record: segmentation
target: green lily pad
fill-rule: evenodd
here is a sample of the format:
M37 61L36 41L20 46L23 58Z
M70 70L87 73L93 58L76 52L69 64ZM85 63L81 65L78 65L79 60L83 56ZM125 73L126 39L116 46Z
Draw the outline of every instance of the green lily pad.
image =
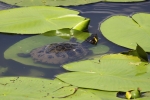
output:
M41 5L39 6L43 5L56 6L63 6L76 5L80 5L92 3L101 2L133 2L146 1L144 0L79 0L81 1L73 0L56 0L58 1L52 0L35 0L37 1L33 0L0 0L1 1L9 4L21 6L35 6L39 5L37 6Z
M53 80L40 78L20 77L2 77L4 78L0 78L0 89L1 87L0 94L1 94L0 97L2 100L9 100L11 97L11 100L61 100L59 99L64 100L101 100L100 98L91 92L84 89L78 89L78 88L74 86L70 86L69 84L62 82L57 79Z
M92 93L96 96L97 96L103 100L122 100L122 98L120 98L116 97L117 92L114 92L110 91L112 92L108 91L103 91L97 90L87 89L85 90Z
M86 88L98 89L102 90L113 91L125 91L139 87L142 88L143 91L149 91L150 89L149 85L150 83L149 76L150 72L150 68L148 63L142 62L141 61L138 57L122 55L123 54L110 54L112 55L107 55L100 58L101 59L88 60L77 62L67 64L62 67L66 69L67 70L72 71L74 72L63 73L65 74L57 75L56 77L67 83L71 84L75 86ZM138 68L139 66L145 68L145 73L140 73L140 68Z
M90 19L86 18L88 19L86 19L79 23L77 25L72 28L73 29L81 31L86 31L84 30L88 29L88 26L90 22Z
M75 89L75 87L71 86L69 86L69 84L64 83L58 80L51 80L39 78L20 77L2 77L4 78L0 78L0 89L1 87L0 95L1 93L0 98L3 100L9 100L11 97L11 100L42 100L50 100L54 98L63 97L68 96L74 93Z
M119 98L119 97L117 97L117 92L112 92L112 91L98 91L98 90L86 89L87 92L90 92L93 93L95 96L97 96L102 99L101 100L128 100L124 98ZM144 93L143 97L140 98L134 99L133 100L149 100L150 99L150 95L149 92ZM132 99L131 100L132 100Z
M138 55L141 59L143 61L149 62L148 61L148 57L147 53L142 49L144 48L142 48L137 44L136 50Z
M79 88L74 86L70 86L70 84L65 83L57 79L52 80L48 79L40 78L22 77L2 77L4 78L0 78L0 89L1 87L0 94L1 94L0 97L2 100L7 100L11 98L11 100L122 100L122 98L120 98L116 97L117 92L113 92L96 90ZM149 94L150 93L146 92L143 98L138 98L138 100L149 100Z
M98 45L91 48L88 48L93 51L94 54L103 54L108 52L109 51L109 47L105 45L101 44L96 44Z
M77 11L67 9L58 7L39 6L34 6L32 7L27 7L17 8L5 10L0 11L0 32L12 33L25 34L40 34L51 30L55 30L65 28L71 28L79 23L85 19L86 18L76 15L80 13ZM11 15L11 19L10 17Z
M150 37L150 23L149 25L150 19L150 14L146 13L138 13L133 15L131 17L120 15L113 16L109 18L102 23L100 27L100 31L101 30L103 35L109 40L114 43L127 48L134 49L138 43L146 52L150 52L150 47L149 43Z
M77 30L73 29L65 28L62 29L50 31L43 33L44 36L57 36L61 37L65 39L69 39L73 37L77 38L78 39L83 41L87 39L91 34L90 33ZM81 42L80 40L79 42Z
M29 54L31 50L36 48L39 47L49 44L59 42L65 42L70 41L57 36L49 37L41 35L35 35L37 36L33 36L22 40L13 45L7 49L4 53L5 60L6 59L11 59L15 61L19 62L23 64L28 65L39 67L46 68L59 68L53 65L48 65L34 62L32 58L30 57L21 57L17 55L20 53L22 53ZM89 49L92 50L94 54L100 54L105 53L109 50L107 46L101 45L98 44L97 46L93 46L93 47ZM83 37L87 34L89 35L88 33L83 33L79 35L82 37ZM80 40L79 42L81 42Z
M142 49L144 48L141 48L137 43L136 50L131 50L123 52L121 53L124 54L129 55L138 56L141 60L142 61L148 62L148 57L147 53Z

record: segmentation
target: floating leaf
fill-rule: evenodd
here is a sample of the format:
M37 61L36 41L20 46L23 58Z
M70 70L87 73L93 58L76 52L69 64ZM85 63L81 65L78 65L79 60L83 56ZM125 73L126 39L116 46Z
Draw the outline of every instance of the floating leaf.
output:
M83 20L83 21L79 23L75 26L71 29L73 29L81 31L86 31L84 30L88 29L88 26L90 22L90 19L87 19Z
M136 49L135 48L137 44L141 46L146 52L150 52L150 46L148 41L150 40L150 23L149 25L150 19L150 14L146 13L139 13L132 15L132 17L131 17L120 15L113 16L109 18L102 23L100 27L100 29L102 32L102 33L106 38L114 43L118 44L118 45L132 49Z
M137 43L136 50L131 50L123 52L121 53L123 54L130 55L137 56L142 60L140 61L144 61L148 62L148 58L147 53L142 49L144 48L140 47Z
M77 89L77 87L71 86L68 84L62 82L56 79L54 80L39 78L21 77L2 77L4 78L0 78L0 89L1 87L0 94L1 94L0 97L2 100L9 100L11 97L11 100L61 100L59 99L66 100L102 100L97 96L92 93L92 92L82 89Z
M50 31L43 33L43 35L48 36L57 36L61 37L65 39L69 39L73 37L77 38L78 39L83 41L87 39L91 34L90 33L77 30L73 29L65 28L63 29L62 29Z
M35 0L37 1L31 0L0 0L1 1L9 4L21 6L33 6L42 5L57 6L63 6L76 5L80 5L92 3L101 2L101 1L104 2L133 2L146 1L144 0L79 0L81 1L73 0L56 0L58 1L50 0Z
M120 98L116 97L117 92L114 92L110 91L112 92L108 91L103 91L97 90L87 89L85 90L92 93L96 96L97 96L103 100L122 100L122 98Z
M143 49L142 47L141 47L137 44L136 50L138 55L142 60L143 61L147 61L148 63L148 58L147 54Z
M9 100L11 97L11 100L43 100L50 100L54 98L52 97L63 97L68 96L72 94L72 91L69 91L73 89L73 86L69 87L69 84L64 83L58 80L51 80L39 78L20 77L2 77L4 78L0 78L0 89L1 87L0 94L1 94L0 97L2 100ZM60 89L66 90L62 92L63 91Z
M0 11L0 32L14 33L27 34L38 34L46 32L51 30L55 30L63 28L71 28L80 22L84 20L84 18L80 16L78 16L79 12L77 11L67 9L58 7L39 6L38 6L33 6L35 7L27 7L17 8L5 10ZM11 19L10 17L11 15Z
M88 60L67 64L63 66L66 70L73 71L75 72L70 72L55 76L58 78L68 83L79 87L97 89L111 91L126 91L130 89L133 89L138 87L142 88L143 91L147 91L150 90L149 84L150 84L149 76L150 72L150 68L148 63L148 65L142 65L147 67L146 73L145 73L138 75L137 74L137 67L136 63L142 63L138 57L122 55L123 54L113 54L104 56L99 60L98 59L92 60Z
M71 86L67 87L63 87L57 90L50 94L53 98L60 98L61 96L61 98L71 95L73 95L76 91L77 87ZM69 94L70 95L68 95L68 94Z

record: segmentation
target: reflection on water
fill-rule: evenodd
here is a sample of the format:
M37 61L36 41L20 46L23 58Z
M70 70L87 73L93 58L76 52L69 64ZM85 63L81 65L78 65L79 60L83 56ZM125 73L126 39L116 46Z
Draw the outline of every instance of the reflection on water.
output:
M92 33L98 33L100 39L99 43L104 44L110 47L112 53L113 52L118 52L123 51L128 49L116 45L105 39L99 31L99 26L102 21L107 18L113 15L123 14L124 15L130 15L134 13L141 12L150 12L150 1L146 1L148 2L130 3L98 3L80 6L76 6L66 7L67 8L78 10L81 12L80 15L86 17L90 18L91 20L89 28L89 31ZM18 76L22 76L20 75L26 76L31 75L29 76L46 77L52 78L55 75L66 71L61 68L60 66L59 69L52 69L36 68L38 67L24 65L20 63L10 60L5 60L3 54L6 49L10 46L22 39L29 37L29 35L10 35L0 34L0 43L1 47L0 52L0 66L7 67L8 67L8 71L2 75L5 76L11 76L9 75ZM10 6L6 4L2 3L0 3L0 9L3 9L14 8L14 6Z

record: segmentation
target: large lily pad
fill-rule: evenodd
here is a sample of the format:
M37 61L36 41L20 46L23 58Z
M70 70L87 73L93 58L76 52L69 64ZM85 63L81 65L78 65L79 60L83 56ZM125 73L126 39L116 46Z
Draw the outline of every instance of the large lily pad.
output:
M101 100L100 98L95 95L91 92L89 92L83 89L77 89L77 87L71 86L68 84L62 82L56 79L54 80L45 79L41 78L37 78L21 77L2 77L4 78L0 78L0 89L1 87L0 94L1 94L0 97L2 100L10 100L8 99L15 100L61 100L59 99L66 100Z
M25 6L35 6L39 5L37 6L42 5L57 6L63 6L76 5L80 5L92 3L101 2L133 2L146 1L144 0L79 0L81 1L77 0L56 0L58 1L52 0L0 0L1 1L12 5Z
M87 60L79 62L70 63L63 66L66 70L72 71L74 72L70 72L66 73L56 76L58 78L70 84L80 87L96 89L111 91L125 91L137 88L138 87L142 88L142 91L149 91L150 89L149 85L150 83L149 77L150 71L149 63L147 66L146 64L148 63L143 62L142 63L138 57L122 55L123 54L110 54L112 55L107 55L102 57L100 60L96 58L95 60ZM144 70L142 70L141 72L142 66Z
M39 6L38 6L33 6L35 7L27 7L17 8L0 11L0 31L1 32L17 33L24 34L34 34L43 33L47 31L60 29L63 28L71 28L80 22L84 20L84 18L80 16L78 16L79 12L77 11L67 9L58 7ZM11 19L10 17L11 15Z
M146 13L139 13L132 15L132 17L125 16L119 15L113 16L109 18L102 23L100 27L100 29L102 32L102 33L106 38L114 43L119 45L125 47L132 49L136 49L135 48L138 43L146 52L150 52L150 47L149 43L150 37L150 19L150 14Z
M30 53L31 50L35 48L43 46L49 44L59 42L61 42L70 41L56 36L50 37L45 36L41 35L36 35L38 36L33 36L22 40L13 45L7 49L4 53L5 60L6 59L11 59L15 61L19 62L26 65L30 65L38 67L49 68L57 68L56 66L52 65L48 65L34 62L32 58L30 57L20 57L16 54L20 53L24 53L26 54ZM92 47L94 48L90 48L94 53L95 54L101 54L105 53L109 50L107 46L98 44L99 45ZM87 33L83 33L83 35L84 37L84 34L89 34ZM82 38L82 35L80 35L81 36Z
M0 94L1 94L0 97L2 100L7 100L11 98L11 100L42 100L51 100L53 98L64 97L73 94L75 90L75 87L69 87L69 84L64 83L58 80L51 80L38 78L20 77L7 77L5 78L0 78L0 89L1 87Z
M48 79L39 78L23 77L2 77L4 78L0 78L0 95L1 93L0 98L3 100L10 100L8 99L15 100L107 100L123 100L120 98L116 97L117 92L113 92L96 90L79 88L74 86L70 86L70 84L65 83L57 79L52 80ZM142 98L138 98L138 100L149 100L149 94L147 94L146 97Z

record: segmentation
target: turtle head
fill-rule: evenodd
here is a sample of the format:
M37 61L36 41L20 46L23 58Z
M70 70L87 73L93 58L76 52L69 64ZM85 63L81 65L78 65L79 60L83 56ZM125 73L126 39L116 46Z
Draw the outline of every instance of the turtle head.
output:
M94 45L97 45L98 41L99 41L98 36L97 34L92 34L92 35L85 40L85 41L90 43Z

